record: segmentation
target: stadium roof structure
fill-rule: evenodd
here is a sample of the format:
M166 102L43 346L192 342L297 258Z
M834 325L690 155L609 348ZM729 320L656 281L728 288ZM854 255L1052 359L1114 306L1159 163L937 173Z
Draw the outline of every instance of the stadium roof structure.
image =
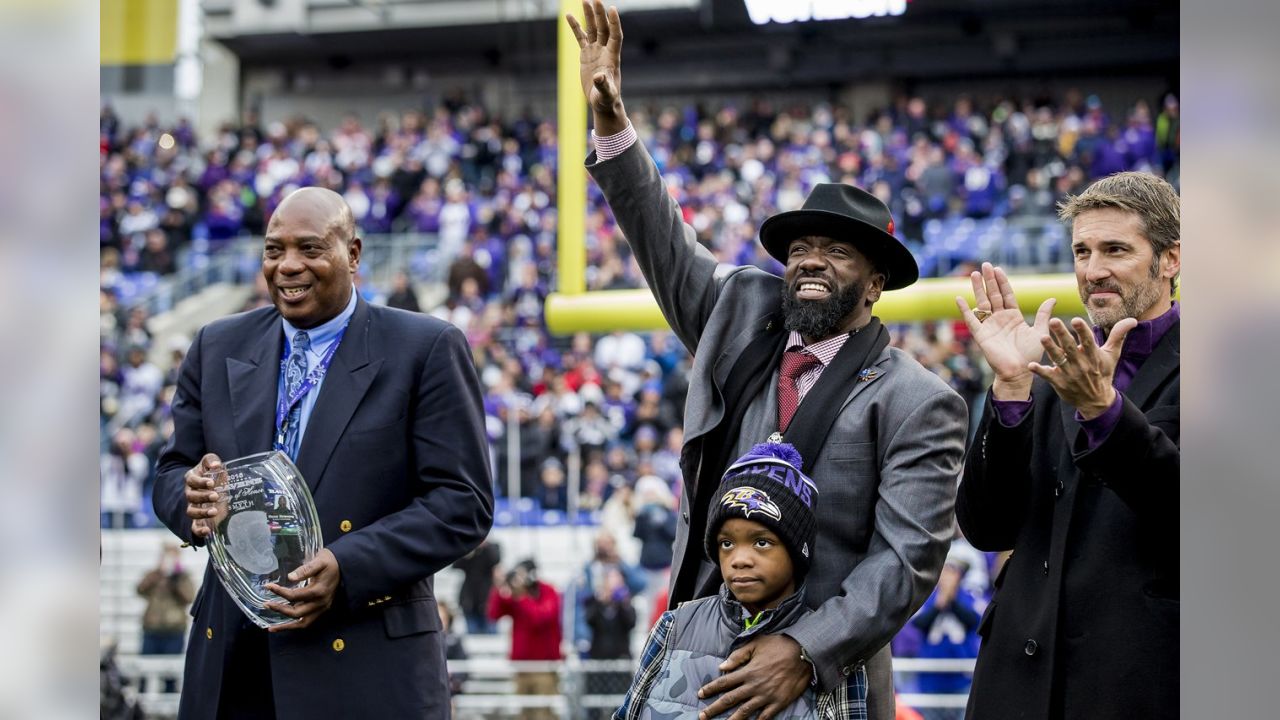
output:
M628 67L628 90L630 94L708 89L821 86L878 78L957 79L1074 73L1106 75L1118 68L1176 76L1179 62L1178 5L1154 0L907 0L903 15L827 21L753 24L745 0L617 0L628 30L624 61ZM552 74L555 63L557 0L203 0L205 33L237 54L243 67L344 67L355 63L400 62L435 71L464 70Z

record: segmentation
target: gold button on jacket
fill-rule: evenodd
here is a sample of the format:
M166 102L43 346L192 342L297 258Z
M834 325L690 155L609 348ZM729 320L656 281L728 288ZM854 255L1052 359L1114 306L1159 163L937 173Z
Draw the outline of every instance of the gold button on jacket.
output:
M348 520L342 520L339 527L342 532L349 532L352 528L352 523Z
M342 652L345 647L345 643L343 639L339 638L333 641L332 645L334 652Z

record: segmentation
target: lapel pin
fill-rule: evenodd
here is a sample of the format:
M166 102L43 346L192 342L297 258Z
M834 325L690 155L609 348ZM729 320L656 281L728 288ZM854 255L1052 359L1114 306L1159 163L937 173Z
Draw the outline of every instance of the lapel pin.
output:
M858 382L868 382L878 377L880 373L876 370L871 368L866 368L861 371L858 376Z

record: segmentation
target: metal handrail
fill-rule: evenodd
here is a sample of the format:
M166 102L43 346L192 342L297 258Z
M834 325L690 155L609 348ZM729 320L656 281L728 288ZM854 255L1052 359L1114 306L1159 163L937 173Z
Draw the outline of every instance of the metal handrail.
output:
M555 672L564 679L560 693L555 695L520 695L493 692L494 684L487 680L467 681L483 692L459 694L452 699L456 707L479 710L519 710L527 708L549 708L559 712L568 712L576 708L610 708L619 706L624 694L584 694L581 677L594 672L633 672L637 663L634 659L604 660L583 660L571 654L561 661L515 661L503 658L480 658L448 661L448 671L509 679L521 672ZM138 694L138 698L149 711L170 714L176 710L182 679L185 659L183 655L121 655L116 658L119 669L126 678L145 681L146 691ZM975 660L951 658L894 658L893 673L948 672L973 673ZM967 693L937 694L919 693L903 693L898 695L899 702L918 708L964 708L967 702ZM173 681L176 692L164 692L165 680Z

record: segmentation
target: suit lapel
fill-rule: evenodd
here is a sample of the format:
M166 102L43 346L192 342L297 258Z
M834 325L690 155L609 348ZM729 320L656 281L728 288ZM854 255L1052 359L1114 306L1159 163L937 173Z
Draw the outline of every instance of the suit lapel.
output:
M714 397L698 415L686 417L686 443L711 431L723 421L727 408L749 403L756 395L745 388L753 383L739 381L774 372L785 339L780 312L772 312L752 323L736 337L716 359L711 372Z
M887 347L866 374L858 376L854 383L854 387L849 393L841 407L841 413L850 405L857 396L873 383L878 381L890 372L889 360L891 356Z
M368 306L363 299L359 299L346 333L334 355L329 370L307 424L307 430L299 447L297 466L314 494L334 449L382 364L381 358L371 364L369 358L369 343L372 318Z
M271 450L274 428L274 413L278 395L279 365L283 344L283 333L277 316L273 316L265 331L246 348L248 352L243 358L229 357L225 359L227 372L236 447L234 458Z
M1156 390L1160 388L1170 376L1180 369L1180 322L1174 324L1161 339L1152 353L1142 365L1124 394L1138 407L1144 407Z

